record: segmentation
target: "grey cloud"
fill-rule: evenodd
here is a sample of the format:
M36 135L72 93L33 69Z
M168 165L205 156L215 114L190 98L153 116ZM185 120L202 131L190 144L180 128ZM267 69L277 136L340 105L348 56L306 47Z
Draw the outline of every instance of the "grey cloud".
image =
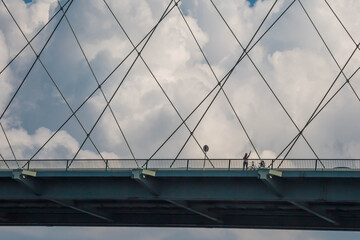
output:
M250 55L299 128L303 127L308 118L337 74L338 70L297 2L252 51ZM142 55L184 119L191 111L217 83L178 12L175 8L159 26ZM139 58L110 104L137 156L148 157L180 123L179 118ZM297 131L248 59L244 59L233 73L224 88L260 153L265 152L279 153L295 135ZM104 4L97 2L87 2L77 1L67 14L100 82L106 78L114 67L131 51L132 47ZM74 110L97 87L96 83L68 26L64 20L41 58ZM29 135L33 135L39 127L45 127L54 131L69 116L70 112L38 63L8 113ZM354 129L357 120L356 99L347 97L351 92L339 94L309 127L305 134L321 156L354 156L358 153L354 150L359 140L356 134L348 134L350 129ZM185 2L180 6L186 14L186 18L197 36L219 79L231 68L242 51L210 4L204 1L194 2ZM221 93L195 133L201 144L211 143L212 157L239 157L251 147L227 102ZM159 6L145 2L135 5L130 2L114 2L108 2L136 44L155 23L166 4L162 2ZM249 9L247 2L227 3L215 2L241 41L245 44L271 5L269 1L258 2L254 8ZM313 16L341 64L351 51L352 44L348 37L341 34L341 27L331 28L326 25L330 11L322 4L309 5L305 0L305 6ZM121 156L129 156L125 143L110 113L106 111L92 135L101 150ZM88 132L105 106L105 101L98 91L77 114ZM135 58L135 53L108 79L103 88L107 99L111 97ZM73 118L64 128L80 145L85 135ZM173 154L183 143L188 131L183 128L166 146ZM298 157L314 157L301 139L291 156ZM210 102L212 95L187 122L193 128ZM280 1L264 26L269 26L287 5L287 1ZM185 148L182 157L201 156L196 144ZM345 74L355 70L359 55L355 55ZM342 17L345 5L333 2ZM345 117L348 123L345 129L337 124ZM9 71L16 78L21 79L21 71ZM49 33L49 30L40 37L39 47ZM51 15L57 8L53 5L47 5ZM94 151L93 147L85 144L85 150ZM8 23L1 30L9 33ZM36 30L39 26L40 20L33 24ZM21 68L20 61L12 69ZM354 77L355 91L358 86ZM326 19L319 18L323 12ZM351 31L357 33L354 27L350 27Z

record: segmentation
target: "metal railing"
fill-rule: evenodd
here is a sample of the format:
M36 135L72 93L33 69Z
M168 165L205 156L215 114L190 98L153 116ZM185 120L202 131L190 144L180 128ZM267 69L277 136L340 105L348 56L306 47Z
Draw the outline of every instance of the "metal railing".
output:
M101 170L132 169L140 168L149 169L164 169L193 170L200 169L209 170L213 169L234 170L243 170L243 159L178 159L174 161L173 159L137 159L136 161L133 159L75 159L74 161L70 159L34 159L24 168L29 169L56 169L60 170L97 169ZM265 168L284 169L305 169L312 170L335 169L360 169L360 159L324 159L320 160L314 159L276 159L248 159L248 170L254 170L260 168L261 161L263 161ZM0 169L16 169L26 164L28 160L2 160L0 163ZM68 166L71 160L72 162L70 169Z

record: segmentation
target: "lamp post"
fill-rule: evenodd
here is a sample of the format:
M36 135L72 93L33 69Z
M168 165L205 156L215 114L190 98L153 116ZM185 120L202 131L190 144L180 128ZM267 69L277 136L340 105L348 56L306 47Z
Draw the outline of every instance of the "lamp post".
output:
M205 163L207 156L206 154L209 150L209 146L208 145L204 145L203 148L204 154L204 158L203 169L203 171L205 167Z

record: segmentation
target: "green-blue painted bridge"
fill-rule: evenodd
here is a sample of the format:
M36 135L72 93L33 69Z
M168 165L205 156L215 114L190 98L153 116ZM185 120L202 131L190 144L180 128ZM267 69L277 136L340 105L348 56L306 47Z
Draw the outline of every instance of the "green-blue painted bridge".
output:
M336 168L301 169L263 168L245 171L240 168L210 168L146 169L142 168L126 169L57 169L0 169L0 225L5 226L28 225L35 226L132 226L185 227L244 228L349 230L360 230L360 171L355 168Z

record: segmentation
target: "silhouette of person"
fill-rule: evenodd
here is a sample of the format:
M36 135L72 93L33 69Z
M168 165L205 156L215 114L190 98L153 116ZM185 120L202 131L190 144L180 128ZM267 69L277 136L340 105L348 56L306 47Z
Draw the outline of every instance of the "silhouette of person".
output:
M245 154L243 158L243 170L245 170L245 167L247 171L248 167L248 158L249 158L251 154L251 149L249 153L250 154L246 153Z
M265 168L265 164L264 160L261 160L259 164L259 168Z

